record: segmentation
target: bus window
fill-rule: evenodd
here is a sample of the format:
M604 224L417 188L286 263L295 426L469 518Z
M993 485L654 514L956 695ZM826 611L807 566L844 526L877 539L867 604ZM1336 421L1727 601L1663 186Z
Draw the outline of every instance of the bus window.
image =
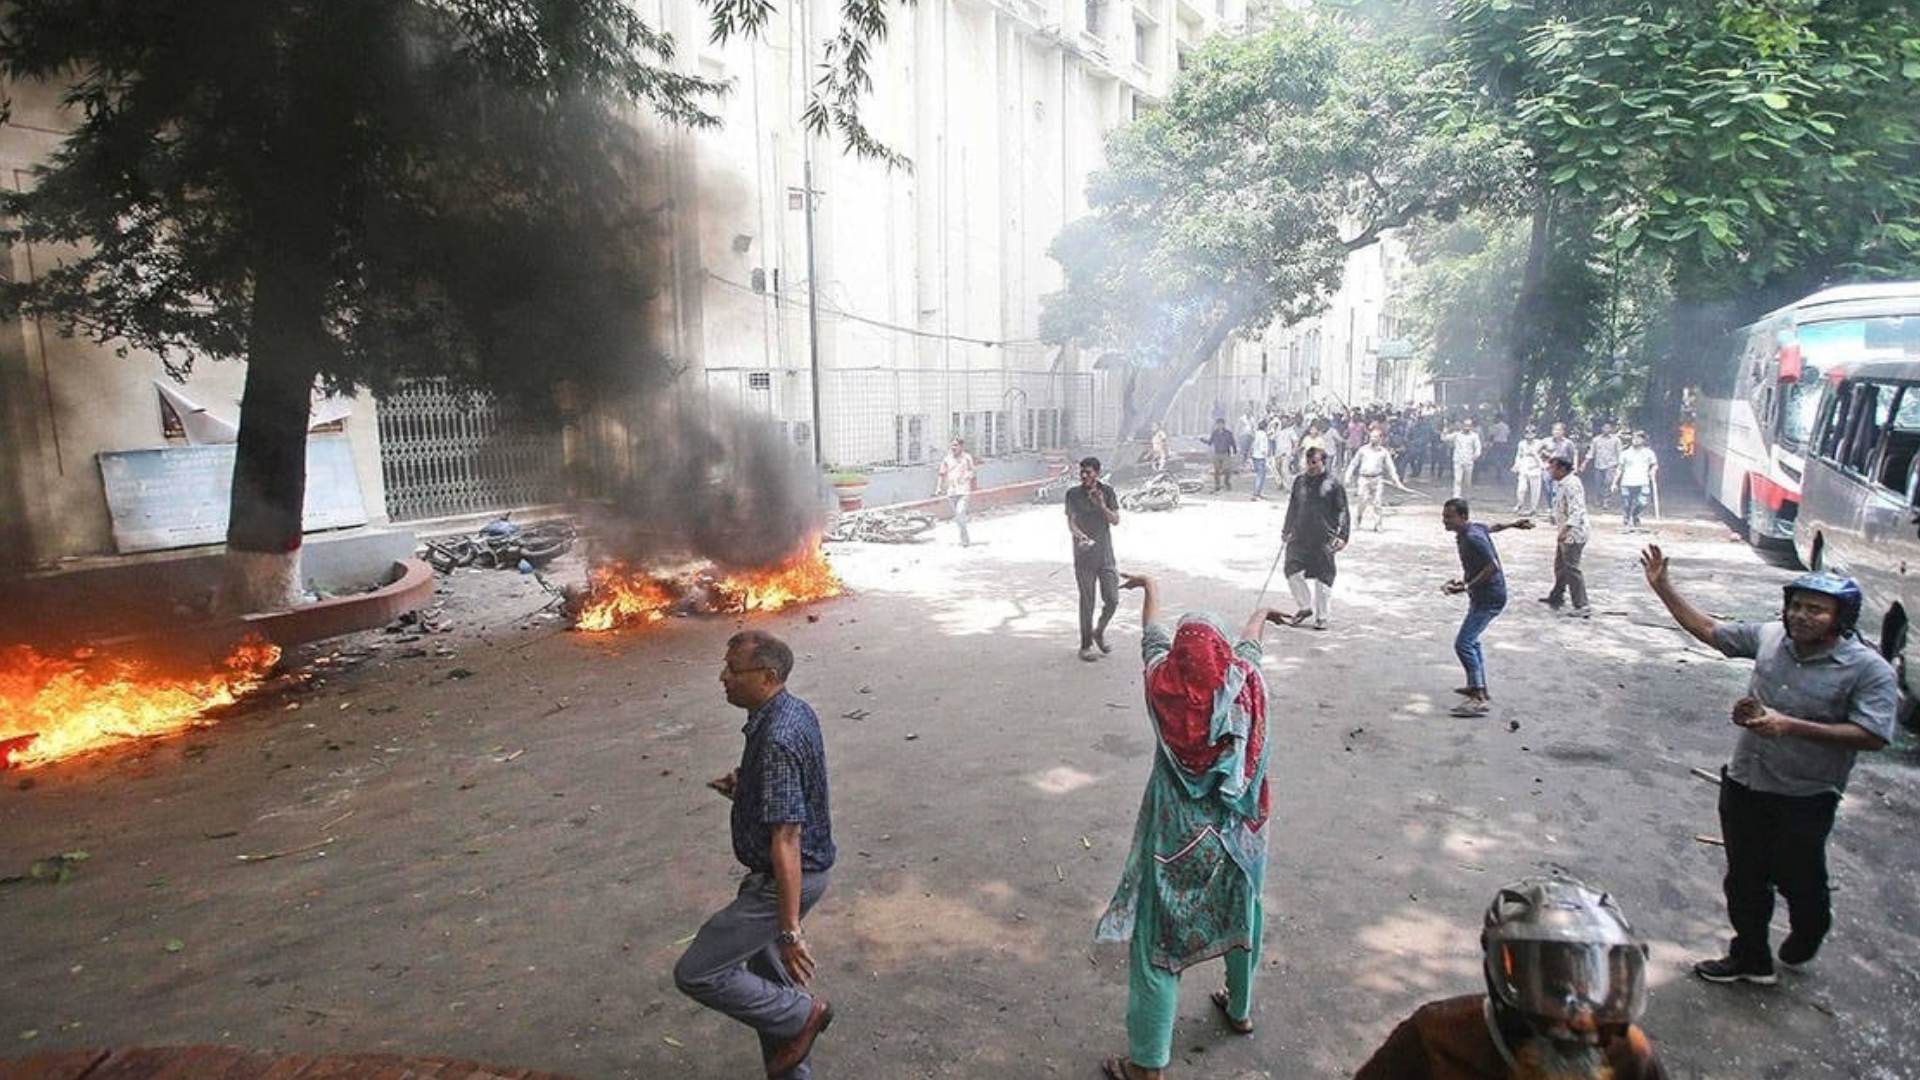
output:
M1897 395L1891 406L1891 415L1876 468L1880 485L1894 492L1910 492L1914 465L1920 456L1920 388L1909 385L1887 388Z

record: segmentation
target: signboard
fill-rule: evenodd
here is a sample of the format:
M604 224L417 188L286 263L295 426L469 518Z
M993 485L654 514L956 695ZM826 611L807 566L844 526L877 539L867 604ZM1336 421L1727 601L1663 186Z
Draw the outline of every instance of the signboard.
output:
M103 452L98 455L117 551L125 553L221 543L225 540L236 447L232 444L169 447L134 451ZM346 437L319 437L308 441L306 498L302 524L306 531L362 525L368 520L349 441Z

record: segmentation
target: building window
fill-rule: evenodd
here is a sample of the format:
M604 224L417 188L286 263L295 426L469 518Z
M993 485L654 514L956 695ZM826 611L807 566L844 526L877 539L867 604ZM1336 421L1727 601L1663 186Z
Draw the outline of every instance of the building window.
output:
M1100 34L1102 20L1101 13L1104 6L1104 0L1086 0L1085 7L1085 28L1088 33L1096 35Z
M929 459L926 435L927 419L924 414L895 414L895 434L896 442L895 461L902 464L920 463Z
M1152 28L1142 21L1136 20L1134 24L1134 58L1137 63L1143 66L1149 65L1152 51Z

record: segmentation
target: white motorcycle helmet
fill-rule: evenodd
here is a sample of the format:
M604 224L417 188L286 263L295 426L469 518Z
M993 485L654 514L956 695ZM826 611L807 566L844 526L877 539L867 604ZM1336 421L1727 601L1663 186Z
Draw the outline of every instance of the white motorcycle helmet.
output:
M1644 1010L1647 946L1639 939L1612 897L1569 877L1529 877L1502 887L1486 912L1482 936L1485 978L1495 1011L1520 1017L1537 1034L1560 1041L1597 1043L1602 1029L1623 1027L1637 1019Z

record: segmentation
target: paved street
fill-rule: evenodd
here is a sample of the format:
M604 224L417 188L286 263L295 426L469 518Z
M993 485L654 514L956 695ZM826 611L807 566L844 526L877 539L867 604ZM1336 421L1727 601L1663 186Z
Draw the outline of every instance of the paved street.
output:
M67 882L0 884L9 969L0 984L0 1053L140 1043L224 1043L285 1051L441 1054L607 1080L759 1076L752 1037L675 993L669 968L702 919L733 891L724 802L702 786L736 759L741 715L725 705L716 676L733 619L682 619L599 637L565 633L528 577L468 571L442 587L444 634L355 636L317 651L307 684L286 688L191 736L0 780L0 876L57 852L87 852ZM1832 844L1838 926L1817 963L1769 989L1704 985L1686 967L1724 944L1712 782L1732 738L1725 714L1748 674L1674 630L1640 578L1632 537L1603 515L1586 559L1596 618L1560 620L1534 601L1551 578L1551 531L1498 535L1515 599L1487 636L1495 710L1474 721L1447 716L1461 674L1449 646L1464 603L1439 591L1459 567L1430 495L1342 554L1332 630L1268 629L1274 811L1266 952L1248 1040L1227 1034L1206 1002L1219 966L1194 968L1183 992L1172 1075L1227 1079L1347 1075L1415 1004L1479 988L1478 920L1494 888L1512 877L1561 867L1615 892L1653 948L1650 1031L1677 1077L1920 1077L1919 759L1910 747L1872 756L1856 772ZM1101 1056L1124 1051L1124 956L1089 939L1123 861L1152 745L1140 700L1136 594L1125 594L1111 658L1078 661L1065 527L1056 507L985 514L963 550L945 525L925 544L833 548L850 596L753 621L789 638L801 658L792 685L824 719L842 864L807 929L839 1017L815 1051L817 1077L1098 1077ZM1251 606L1277 550L1281 503L1200 496L1172 513L1127 515L1115 533L1123 569L1160 574L1168 608L1215 607L1237 621ZM1675 491L1658 531L1682 590L1716 615L1772 619L1791 569L1765 561ZM1476 503L1480 520L1504 502L1491 486Z

